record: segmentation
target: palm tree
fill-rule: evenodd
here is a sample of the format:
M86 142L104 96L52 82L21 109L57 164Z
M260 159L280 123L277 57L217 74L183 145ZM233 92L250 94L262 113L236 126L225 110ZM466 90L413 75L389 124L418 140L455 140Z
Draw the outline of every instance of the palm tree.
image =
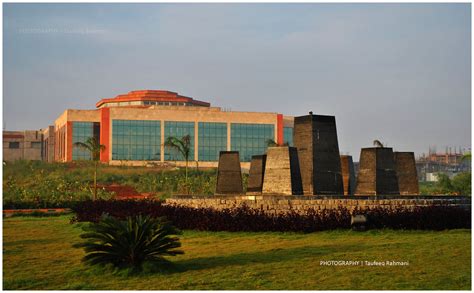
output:
M167 138L164 144L165 146L166 147L177 150L183 157L185 160L185 175L186 191L188 194L188 165L191 148L191 139L190 135L186 135L181 138L181 139L171 136Z
M373 143L374 146L383 148L385 146L378 140L374 140Z
M84 262L91 265L104 265L111 264L118 268L131 268L136 271L141 271L143 263L148 262L160 265L167 264L167 260L163 258L164 255L173 256L184 253L183 251L175 249L181 246L178 238L171 235L175 235L182 234L171 223L164 220L164 218L153 218L148 215L144 216L141 215L128 217L124 220L117 219L106 214L104 214L99 222L90 224L83 227L84 233L79 236L86 241L72 246L78 248L84 248L86 254L82 260Z
M98 164L100 157L101 150L102 151L106 149L105 145L101 145L98 140L94 137L90 137L85 141L87 142L76 142L73 146L78 147L88 151L91 155L91 157L94 162L94 185L93 200L97 200L97 174Z
M278 144L275 140L271 139L267 139L266 142L267 146L270 147L274 147L289 146L288 142L285 142L281 144Z

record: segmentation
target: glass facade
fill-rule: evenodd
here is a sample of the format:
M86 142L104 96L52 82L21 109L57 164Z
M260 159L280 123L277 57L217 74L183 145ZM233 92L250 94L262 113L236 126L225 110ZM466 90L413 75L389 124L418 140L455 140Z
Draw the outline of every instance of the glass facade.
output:
M283 130L283 143L288 143L289 146L293 146L293 128L289 127L284 127Z
M134 120L112 120L112 160L154 160L159 161L161 158L161 128L160 121Z
M231 151L239 151L239 157L242 162L250 162L253 155L257 155L264 154L267 148L267 139L275 140L275 132L273 124L253 124L231 123Z
M220 123L198 122L198 161L219 161L219 152L227 150L227 123Z
M73 122L72 137L73 148L72 151L72 160L91 160L91 155L89 151L79 147L74 146L75 143L80 142L86 142L90 137L94 137L99 141L99 130L100 124L95 122Z
M190 150L189 161L194 161L194 127L195 123L193 122L166 121L165 122L164 140L166 141L168 137L175 137L179 139L187 135L191 136L190 137ZM184 156L176 150L171 148L165 147L165 152L164 157L165 161L184 161Z

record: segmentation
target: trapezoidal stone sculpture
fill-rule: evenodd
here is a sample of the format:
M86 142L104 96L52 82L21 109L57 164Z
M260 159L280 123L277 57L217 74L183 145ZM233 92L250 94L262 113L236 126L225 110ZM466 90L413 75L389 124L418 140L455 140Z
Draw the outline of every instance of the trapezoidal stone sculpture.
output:
M392 148L382 147L373 147L371 148L363 148L361 149L359 170L355 195L383 195L400 194L399 191L397 176L395 168L394 157Z
M294 118L294 132L293 145L297 148L300 166L304 195L310 195L343 194L343 185L341 171L341 164L339 152L335 116L313 115L311 114Z
M239 152L235 151L221 151L219 157L217 176L216 194L243 194L243 188L241 172L241 168L239 156Z
M248 182L247 190L247 194L261 194L262 192L266 161L266 155L256 155L252 157L250 166Z
M419 186L414 152L394 152L395 169L397 174L398 180L399 191L401 195L419 195Z
M341 163L341 169L344 191L344 195L353 195L355 191L355 186L356 184L354 166L352 156L346 155L342 155L341 157L340 155Z
M269 147L267 151L267 156L263 181L262 194L267 195L302 195L303 193L297 149L293 147Z

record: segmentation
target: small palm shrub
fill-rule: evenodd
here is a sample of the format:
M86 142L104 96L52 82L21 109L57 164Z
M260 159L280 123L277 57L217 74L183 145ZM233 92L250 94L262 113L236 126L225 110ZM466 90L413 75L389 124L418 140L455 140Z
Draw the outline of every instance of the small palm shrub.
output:
M82 229L86 232L80 236L85 242L74 245L77 248L84 248L86 254L83 259L83 262L92 265L112 266L119 269L126 268L135 271L141 271L145 263L154 266L160 267L169 265L169 262L162 256L174 256L184 252L176 249L181 246L178 237L172 236L180 234L180 231L162 218L153 218L149 216L130 216L123 220L104 214L99 221L95 223L91 223Z

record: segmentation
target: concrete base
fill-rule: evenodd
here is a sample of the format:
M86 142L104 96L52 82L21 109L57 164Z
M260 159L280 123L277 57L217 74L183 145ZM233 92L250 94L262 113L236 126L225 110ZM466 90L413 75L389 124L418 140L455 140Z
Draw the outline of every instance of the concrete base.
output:
M297 151L295 147L269 147L267 153L267 157L265 169L265 174L263 182L262 194L291 195L299 195L303 194L302 184Z
M220 153L218 166L217 179L216 194L239 194L243 193L243 188L241 170L239 155L238 151L221 151Z

